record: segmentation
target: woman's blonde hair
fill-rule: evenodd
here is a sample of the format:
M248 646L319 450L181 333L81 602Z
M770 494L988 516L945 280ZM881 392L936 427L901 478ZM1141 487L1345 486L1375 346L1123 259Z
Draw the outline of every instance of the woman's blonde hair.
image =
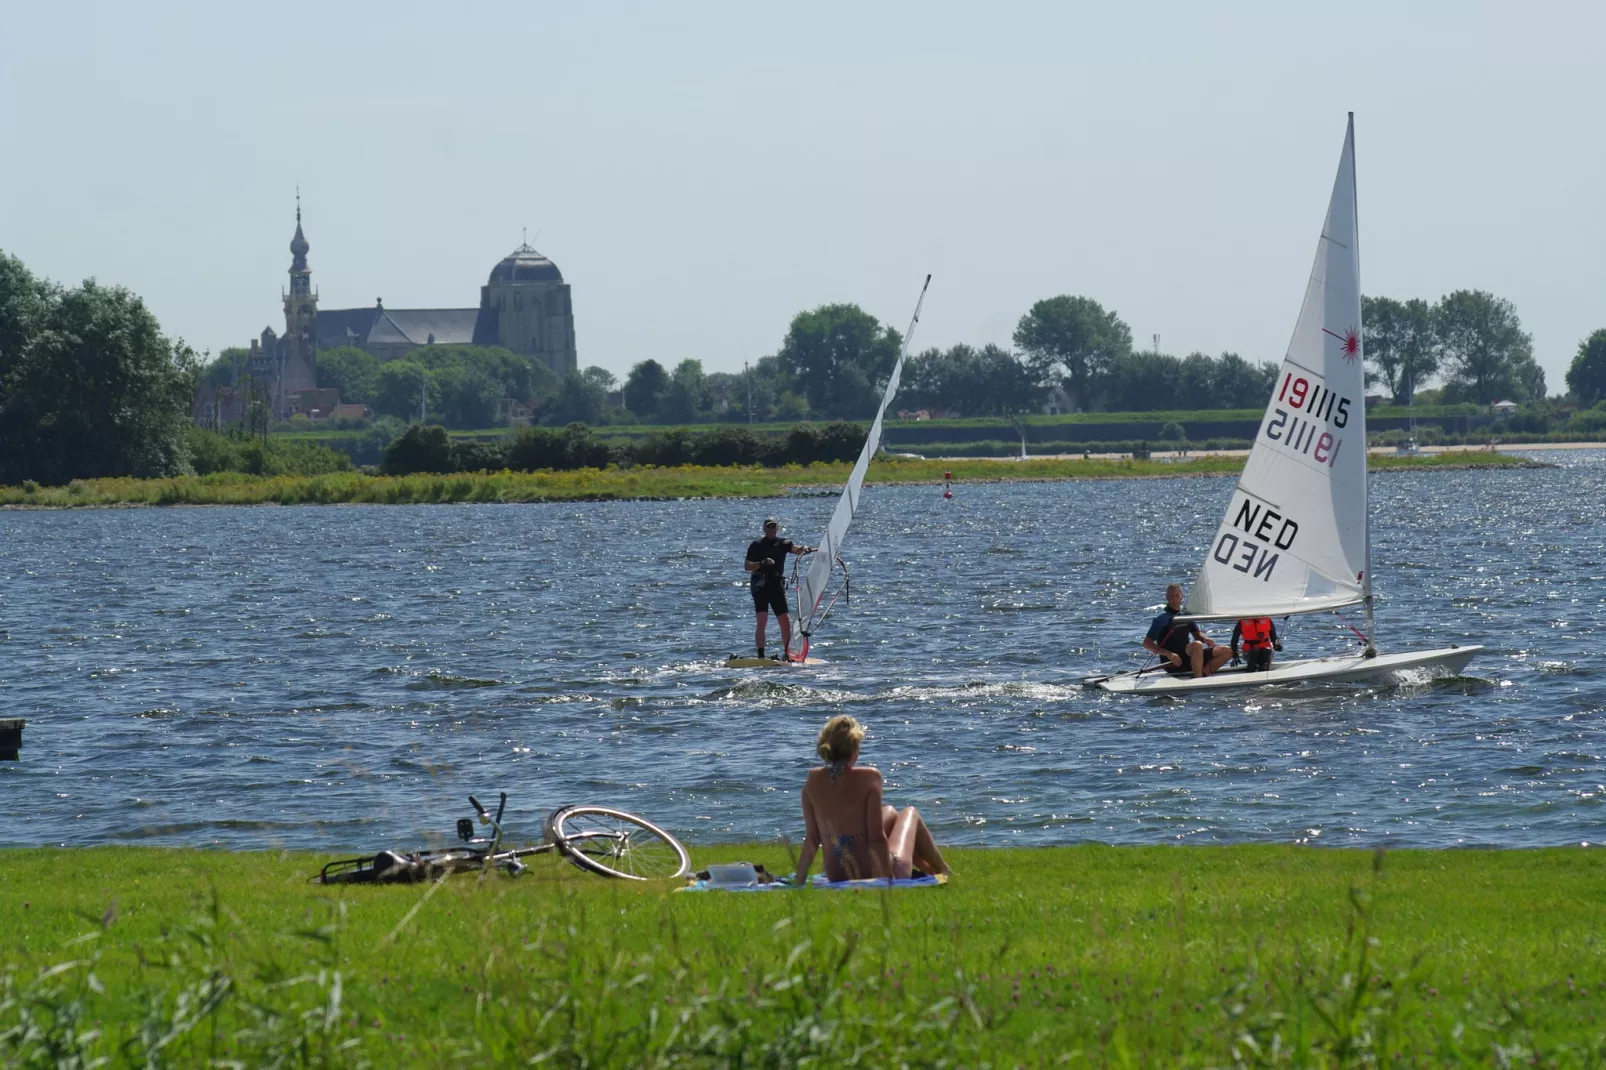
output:
M859 752L860 744L866 733L866 728L851 715L837 715L828 720L818 735L817 752L821 759L829 763L839 763L855 757Z

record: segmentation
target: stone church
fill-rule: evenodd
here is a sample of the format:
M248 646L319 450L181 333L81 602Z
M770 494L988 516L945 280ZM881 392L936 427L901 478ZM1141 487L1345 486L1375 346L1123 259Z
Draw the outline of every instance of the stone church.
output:
M476 308L430 309L386 309L380 299L371 307L320 311L307 258L310 246L304 234L298 201L288 292L282 294L286 330L279 336L269 326L250 345L242 376L250 380L214 390L202 386L195 403L196 420L206 425L241 422L251 394L268 402L278 421L328 402L317 389L317 352L346 345L359 347L382 361L395 360L422 346L456 344L499 346L545 364L561 378L578 369L570 287L552 261L525 243L493 266Z

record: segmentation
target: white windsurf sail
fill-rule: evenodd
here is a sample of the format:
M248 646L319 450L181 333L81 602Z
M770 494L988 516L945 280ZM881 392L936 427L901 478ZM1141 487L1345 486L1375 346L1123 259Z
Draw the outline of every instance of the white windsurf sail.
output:
M798 584L798 628L794 631L788 653L789 660L801 661L806 658L812 631L829 611L831 603L826 600L833 567L839 563L839 552L856 511L868 465L880 446L885 412L897 391L909 347L931 277L929 273L923 285L912 320L904 336L899 355L893 367L868 435L817 548Z
M1366 435L1353 118L1351 114L1337 174L1303 306L1262 423L1240 479L1183 610L1185 619L1214 619L1284 615L1332 609L1370 600Z

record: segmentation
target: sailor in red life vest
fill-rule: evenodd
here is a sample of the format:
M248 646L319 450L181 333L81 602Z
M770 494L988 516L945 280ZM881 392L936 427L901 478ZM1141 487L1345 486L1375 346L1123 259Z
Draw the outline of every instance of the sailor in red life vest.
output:
M1232 660L1238 662L1240 654L1240 642L1244 651L1243 657L1248 671L1265 671L1270 669L1274 650L1281 651L1282 645L1277 635L1274 623L1269 617L1241 619L1235 626L1231 638Z

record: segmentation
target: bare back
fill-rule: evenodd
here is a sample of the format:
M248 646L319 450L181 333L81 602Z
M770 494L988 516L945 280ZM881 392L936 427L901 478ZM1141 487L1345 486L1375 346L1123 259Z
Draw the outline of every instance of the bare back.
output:
M806 831L810 843L819 845L823 852L823 868L828 879L834 881L866 878L888 872L886 835L883 823L882 776L876 768L855 766L842 772L833 779L825 766L809 771L802 794Z

